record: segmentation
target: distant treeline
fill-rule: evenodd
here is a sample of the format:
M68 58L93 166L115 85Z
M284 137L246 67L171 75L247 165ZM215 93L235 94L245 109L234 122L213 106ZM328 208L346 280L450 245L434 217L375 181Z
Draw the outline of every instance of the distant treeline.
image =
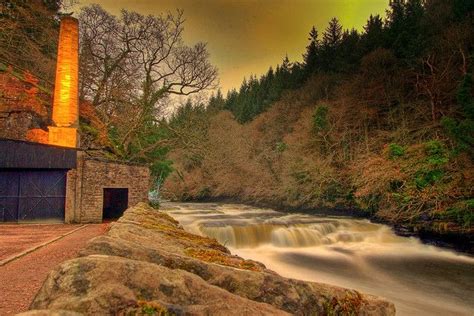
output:
M209 110L230 110L239 122L244 123L249 121L259 114L265 111L271 104L280 99L283 91L300 87L311 77L318 73L343 74L355 73L359 69L363 57L379 49L388 49L403 67L415 66L419 60L439 39L439 34L450 26L473 18L474 1L466 0L391 0L385 18L378 15L370 15L361 33L355 29L345 30L337 18L333 18L322 34L314 27L309 32L309 43L304 54L302 63L297 62L291 63L287 56L274 70L271 66L267 73L258 78L252 74L249 79L244 79L239 89L231 89L225 98L220 91L211 97L207 106Z

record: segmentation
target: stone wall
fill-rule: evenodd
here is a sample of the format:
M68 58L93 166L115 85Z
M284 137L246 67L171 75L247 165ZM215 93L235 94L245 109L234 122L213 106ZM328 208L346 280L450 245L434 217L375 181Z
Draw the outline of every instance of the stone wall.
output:
M8 112L0 110L0 138L3 138L19 140L27 140L27 134L30 128L34 126L34 118L32 113L26 112Z
M128 188L128 203L130 206L148 200L148 191L150 187L150 173L148 167L139 165L133 165L101 160L94 158L87 157L84 152L78 152L78 158L77 169L73 169L68 172L66 202L65 222L92 223L102 222L104 188Z

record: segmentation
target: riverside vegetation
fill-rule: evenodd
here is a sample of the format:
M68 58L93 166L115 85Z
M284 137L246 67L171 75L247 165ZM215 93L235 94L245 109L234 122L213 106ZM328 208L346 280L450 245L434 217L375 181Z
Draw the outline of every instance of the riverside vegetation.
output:
M291 63L286 57L281 65L259 78L253 76L243 82L239 90L231 90L225 99L220 92L212 96L208 104L189 102L179 109L167 125L174 143L168 156L173 163L173 171L164 184L165 196L178 200L208 200L226 198L244 202L290 209L359 209L367 216L430 235L457 236L456 243L468 251L473 251L474 213L474 142L473 51L474 35L472 2L431 0L427 1L391 1L386 20L378 16L371 16L362 32L344 30L336 19L332 20L320 39L316 29L312 28L303 63Z

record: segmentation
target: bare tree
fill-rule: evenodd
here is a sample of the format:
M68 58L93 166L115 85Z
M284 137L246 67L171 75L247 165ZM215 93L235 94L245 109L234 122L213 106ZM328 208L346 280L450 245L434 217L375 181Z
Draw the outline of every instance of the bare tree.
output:
M190 95L215 87L217 79L217 70L209 61L209 55L205 43L198 43L191 47L184 44L182 37L184 20L182 11L158 16L145 16L138 13L122 10L120 17L113 16L96 4L82 9L79 16L81 28L81 87L81 98L90 101L106 124L114 130L120 149L116 146L112 149L122 156L130 156L130 145L139 146L138 152L146 151L146 146L137 145L136 138L142 133L147 125L158 121L162 117L169 95ZM150 150L157 146L150 143Z

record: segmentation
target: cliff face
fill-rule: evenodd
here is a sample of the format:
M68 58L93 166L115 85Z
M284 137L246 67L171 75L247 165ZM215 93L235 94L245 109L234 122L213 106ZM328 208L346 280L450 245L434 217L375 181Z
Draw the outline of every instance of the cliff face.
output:
M226 315L284 315L289 313L300 315L356 314L361 315L395 315L394 305L379 298L354 291L328 285L283 278L260 263L234 256L215 240L191 234L183 230L176 221L167 215L144 204L139 204L127 210L122 218L112 225L108 233L92 240L81 253L81 257L66 262L51 272L31 306L31 310L49 310L44 312L31 311L26 314L37 315L75 312L85 314Z
M51 99L50 96L39 83L38 79L28 72L20 73L15 72L11 67L3 69L0 63L0 137L21 140L26 140L39 141L37 135L43 130L46 134L45 128L49 122L48 117L50 109L49 104Z

